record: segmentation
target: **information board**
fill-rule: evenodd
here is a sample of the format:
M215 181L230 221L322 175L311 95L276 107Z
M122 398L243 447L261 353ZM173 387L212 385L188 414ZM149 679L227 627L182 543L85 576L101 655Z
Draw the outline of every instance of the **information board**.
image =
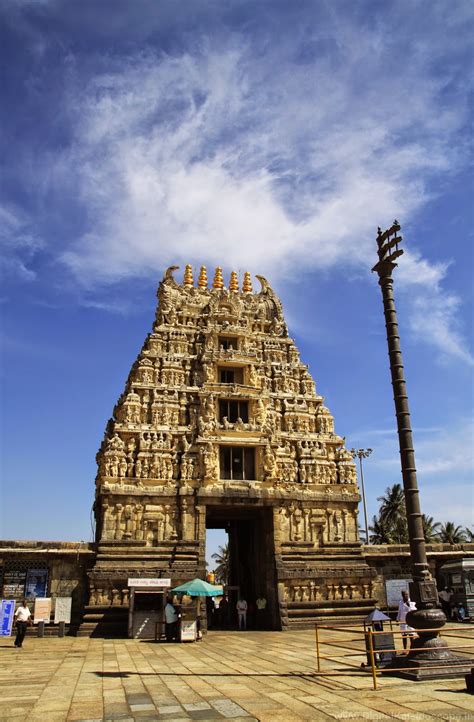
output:
M0 636L4 637L11 635L14 617L15 607L15 600L10 600L2 599L0 606Z
M45 597L47 589L47 585L48 571L45 569L29 569L27 575L25 596L28 598Z
M36 597L34 607L34 623L36 624L40 622L49 623L51 614L51 598L44 598Z
M167 588L171 586L171 578L128 578L128 586L138 588Z
M196 621L191 622L181 621L181 636L180 634L181 641L196 641L196 631L197 633Z
M55 600L55 606L54 623L57 624L60 622L70 623L71 619L72 597L57 597Z
M385 584L386 588L387 604L388 607L398 606L401 599L401 592L404 590L409 592L409 585L412 580L410 579L393 579L389 580L386 580Z
M26 578L26 571L8 570L4 570L3 587L3 597L8 598L22 598L24 594Z

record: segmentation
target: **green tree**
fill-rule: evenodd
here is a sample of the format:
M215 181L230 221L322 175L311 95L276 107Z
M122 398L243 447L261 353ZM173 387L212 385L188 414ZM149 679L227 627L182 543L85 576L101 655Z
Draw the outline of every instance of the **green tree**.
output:
M470 542L474 542L474 531L468 527L465 527L464 531L464 533L465 531L466 541Z
M384 495L376 499L381 502L379 510L379 519L389 540L387 543L402 544L408 542L408 533L406 517L405 501L404 492L402 487L399 483L387 488Z
M212 559L216 560L216 566L214 570L216 583L227 585L229 576L230 562L229 544L227 543L223 546L219 546L217 553L212 554Z
M423 530L424 534L425 542L430 543L438 541L438 535L440 530L441 524L438 522L434 522L433 517L423 514L422 517Z
M466 537L465 530L460 526L456 526L453 522L449 521L444 524L442 524L437 535L438 540L442 543L453 544L457 544L466 541Z
M369 528L370 535L369 536L371 544L388 544L392 543L389 531L390 532L385 521L381 519L380 515L376 516L374 515L372 520L372 524Z

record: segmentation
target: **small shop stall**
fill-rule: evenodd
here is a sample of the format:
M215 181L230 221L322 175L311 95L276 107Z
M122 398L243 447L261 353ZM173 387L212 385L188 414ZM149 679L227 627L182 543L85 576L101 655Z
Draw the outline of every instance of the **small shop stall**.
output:
M200 605L201 597L217 597L223 595L223 587L219 585L214 585L198 578L196 578L188 582L173 589L172 593L196 598L197 604L192 606L182 605L181 610L180 641L196 641L201 638L200 619Z
M459 613L461 607L464 611L464 619L474 619L474 558L464 558L457 561L444 564L439 568L439 573L445 586L452 591L452 595L451 602L454 618L459 615L458 619L461 620ZM444 584L439 584L437 588L441 589Z
M128 584L130 591L128 633L129 638L152 639L159 640L164 634L164 609L166 602L166 595L171 585L171 580L164 578L128 578Z

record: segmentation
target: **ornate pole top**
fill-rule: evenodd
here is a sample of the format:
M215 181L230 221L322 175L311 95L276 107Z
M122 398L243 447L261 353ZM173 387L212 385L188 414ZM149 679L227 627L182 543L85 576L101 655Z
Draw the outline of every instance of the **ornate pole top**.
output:
M378 263L372 268L372 272L377 272L380 278L389 278L393 270L397 265L395 262L397 258L403 254L403 249L399 249L399 245L403 239L401 235L397 235L401 228L398 221L394 220L392 226L384 232L378 226L377 237L377 251L379 259Z
M224 283L222 273L222 269L219 265L215 270L215 273L213 283L213 288L216 289L223 289L224 287Z

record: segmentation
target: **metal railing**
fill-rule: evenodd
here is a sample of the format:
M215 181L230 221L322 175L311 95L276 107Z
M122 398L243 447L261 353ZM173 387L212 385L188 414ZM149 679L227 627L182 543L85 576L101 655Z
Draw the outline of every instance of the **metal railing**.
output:
M410 667L401 663L397 665L397 659L416 659L416 650L403 649L403 638L411 637L415 633L399 629L398 623L392 622L390 629L375 632L372 628L360 629L345 625L329 625L315 624L315 630L317 673L322 676L346 676L359 673L372 675L373 689L376 690L379 675L410 671ZM464 626L448 627L444 630L422 630L426 632L439 631L439 637L449 639L449 651L462 654L456 663L442 662L429 665L430 670L454 670L462 668L465 659L465 667L474 666L474 625L462 625ZM339 669L322 669L322 661L331 661L335 664L336 659ZM392 646L386 644L382 646L377 642L383 638L384 643L391 634L393 642ZM384 666L380 659L391 655L390 665ZM322 653L323 648L329 648L333 653ZM463 640L464 643L453 644L453 640ZM433 647L423 647L423 651L431 648L440 649ZM361 658L366 659L368 664L361 662ZM324 632L333 632L331 636ZM400 639L400 644L395 643ZM341 670L341 664L345 669Z

